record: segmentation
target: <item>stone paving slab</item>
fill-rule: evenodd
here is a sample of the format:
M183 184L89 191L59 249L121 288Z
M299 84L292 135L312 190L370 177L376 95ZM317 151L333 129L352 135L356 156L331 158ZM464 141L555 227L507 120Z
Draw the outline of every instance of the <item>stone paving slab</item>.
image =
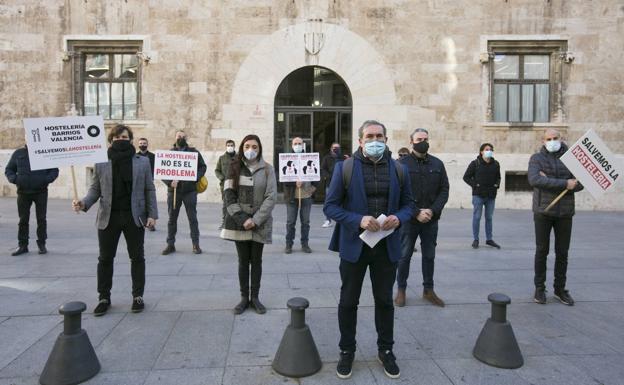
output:
M567 283L578 305L568 308L554 299L550 287L548 305L534 305L532 284L534 245L532 214L525 210L496 210L495 215L495 238L503 247L502 251L483 246L475 250L471 248L471 210L446 210L441 220L436 261L436 290L448 307L436 308L422 300L420 252L414 253L410 271L407 307L395 309L395 352L403 374L398 381L386 378L377 359L373 301L369 277L364 280L358 321L357 348L353 377L345 381L334 376L338 352L337 306L340 290L337 255L326 250L333 229L321 229L323 218L320 206L312 206L312 254L301 253L296 242L294 254L284 255L285 207L278 204L274 212L274 243L264 248L261 298L269 310L264 316L250 311L235 317L230 310L239 300L236 253L232 243L218 238L217 224L208 221L219 216L220 205L199 204L202 255L192 255L186 219L181 213L176 254L160 255L165 245L166 217L158 221L157 231L146 233L146 311L140 314L129 313L131 302L130 266L122 239L116 260L111 312L103 317L93 317L91 313L97 301L96 282L97 246L94 211L78 215L71 213L67 199L49 201L49 253L43 257L33 252L16 258L9 255L16 242L17 222L14 199L0 197L0 384L38 384L38 378L63 324L57 308L69 300L82 300L89 306L82 320L102 364L102 371L87 384L219 384L422 384L433 385L622 384L624 355L624 246L624 214L604 212L577 212L574 222ZM290 316L285 303L294 296L305 296L311 303L306 316L323 362L323 369L314 376L298 380L286 378L272 371L271 363ZM524 367L514 370L495 369L472 358L473 345L491 310L486 295L496 291L507 293L513 300L507 312L525 359ZM554 258L549 257L547 285L551 285ZM162 203L159 211L167 216Z

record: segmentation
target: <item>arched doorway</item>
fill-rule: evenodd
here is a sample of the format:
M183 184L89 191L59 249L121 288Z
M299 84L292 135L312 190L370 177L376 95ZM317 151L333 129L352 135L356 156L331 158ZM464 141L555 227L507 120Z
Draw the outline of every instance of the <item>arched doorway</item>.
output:
M283 79L276 92L274 105L275 113L274 120L275 124L274 133L274 164L278 165L278 152L292 152L290 143L294 137L302 137L307 152L319 152L321 159L327 154L332 143L336 142L340 143L343 153L350 154L352 149L352 100L350 90L342 78L330 69L318 66L305 66L292 72ZM324 186L320 185L315 196L317 201L324 199Z

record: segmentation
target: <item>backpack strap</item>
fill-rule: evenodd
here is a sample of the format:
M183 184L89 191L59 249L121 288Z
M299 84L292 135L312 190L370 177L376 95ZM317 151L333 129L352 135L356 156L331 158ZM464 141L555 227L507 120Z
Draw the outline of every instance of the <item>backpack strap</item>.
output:
M342 172L343 186L346 191L350 184L353 172L354 162L353 156L343 161L343 168ZM397 160L393 160L401 189L404 185L404 178L405 180L404 170L401 164Z

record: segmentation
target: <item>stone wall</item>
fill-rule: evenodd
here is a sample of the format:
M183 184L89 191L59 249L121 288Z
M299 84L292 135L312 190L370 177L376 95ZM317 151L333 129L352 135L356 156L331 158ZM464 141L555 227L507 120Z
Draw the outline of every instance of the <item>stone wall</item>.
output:
M458 194L452 193L451 206L470 206L460 175L483 141L494 143L503 168L513 171L525 170L528 157L538 146L542 129L550 125L561 129L571 143L589 128L594 128L614 152L624 154L624 71L620 68L624 58L624 5L621 0L588 1L582 0L513 0L422 0L418 1L276 0L237 1L191 0L152 0L139 2L78 0L7 0L0 4L0 149L12 149L23 144L23 117L64 116L71 106L71 63L63 60L67 38L141 36L149 62L142 67L142 103L139 120L131 123L136 135L149 137L151 148L170 148L175 130L182 128L188 131L190 143L200 148L209 166L209 178L227 137L238 141L251 130L263 136L268 159L272 159L273 96L280 82L289 72L304 65L323 65L337 72L346 81L354 97L353 116L354 126L369 117L389 123L389 144L394 150L406 144L409 133L416 125L431 128L433 153L442 154ZM488 37L564 38L576 59L566 66L562 122L522 128L486 123L487 99L487 66L479 61ZM318 55L305 54L303 35L309 27L305 20L322 17L325 45ZM590 209L624 209L624 205L614 192L598 202L582 198L581 206ZM527 207L527 193L501 194L498 207ZM70 197L68 172L64 169L50 196ZM86 189L86 167L78 167L79 191ZM220 197L215 182L201 199L216 200ZM4 178L0 183L2 195L15 194ZM158 197L165 197L161 186Z

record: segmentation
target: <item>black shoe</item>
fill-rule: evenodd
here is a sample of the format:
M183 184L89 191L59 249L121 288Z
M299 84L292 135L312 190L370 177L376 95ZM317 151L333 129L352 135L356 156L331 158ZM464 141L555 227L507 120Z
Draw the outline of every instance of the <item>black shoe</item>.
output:
M284 248L284 253L287 254L291 254L292 252L292 245L286 245L285 250Z
M93 315L97 317L104 315L108 310L111 304L110 300L108 299L101 299L98 304L95 308L93 312Z
M148 228L150 232L156 231L155 226L152 226Z
M562 303L569 306L573 306L574 305L574 301L567 290L555 290L554 296Z
M250 302L247 296L242 296L240 302L234 307L233 311L235 315L239 315L243 313L249 306Z
M131 310L134 313L138 313L143 311L145 307L145 305L142 297L140 296L136 296L138 297L134 297L133 300Z
M352 373L352 367L354 359L354 353L346 351L341 351L339 360L337 366L336 373L339 378L343 379L347 379L351 377Z
M194 244L192 250L194 254L200 254L202 253L202 249L200 248L198 244Z
M168 254L176 252L175 246L171 245L167 245L165 249L162 251L162 255L168 255Z
M488 245L496 248L499 249L501 248L500 245L498 245L495 241L491 240L487 240L486 243Z
M14 256L18 256L22 254L29 253L28 248L25 244L24 246L18 246L15 250L11 255Z
M312 251L308 244L303 244L302 247L302 251L305 253L312 253Z
M534 298L534 302L538 303L539 304L546 304L547 302L545 291L545 289L537 288L535 291Z
M47 254L47 249L45 245L46 244L38 244L38 254Z
M472 248L477 249L479 246L479 242L478 240L474 240L472 244Z
M251 307L253 307L258 314L264 314L266 313L266 309L264 305L260 302L258 297L252 297L251 300Z
M389 378L396 379L400 377L400 370L396 363L396 358L390 349L385 351L380 351L378 354L378 359L384 368L384 372Z

